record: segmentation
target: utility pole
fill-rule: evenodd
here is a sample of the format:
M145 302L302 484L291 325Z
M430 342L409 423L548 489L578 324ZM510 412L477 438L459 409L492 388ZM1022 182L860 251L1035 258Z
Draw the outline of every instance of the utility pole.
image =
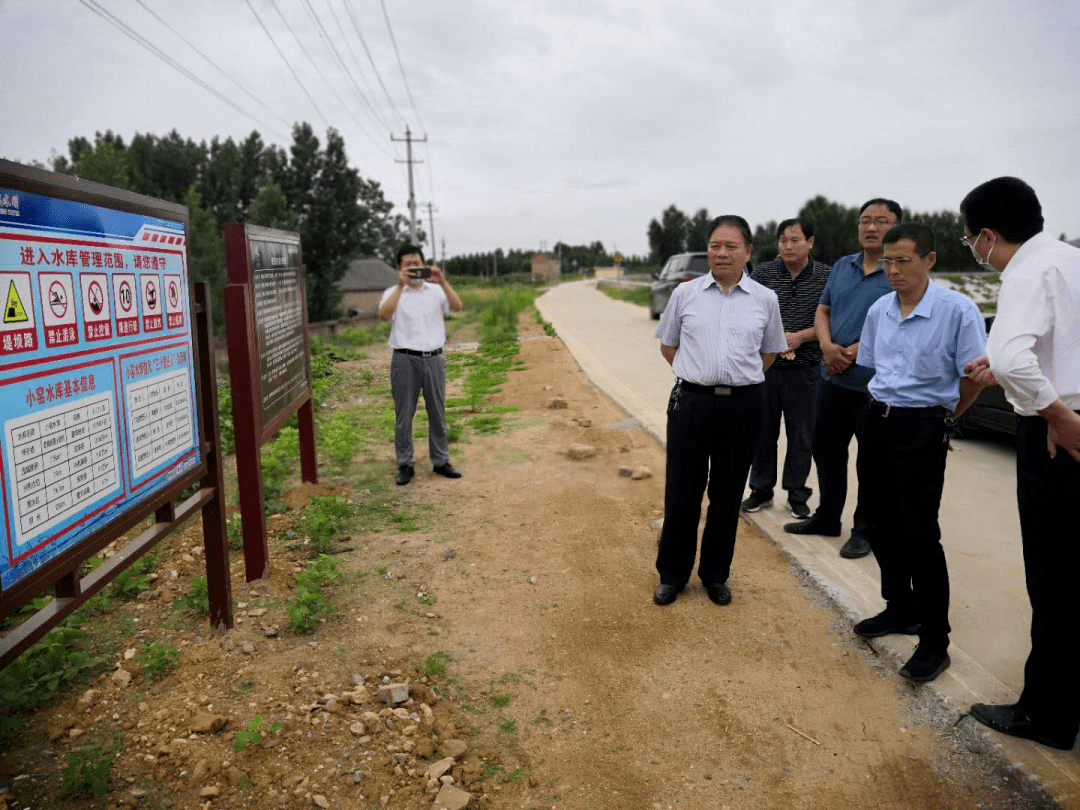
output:
M446 241L444 236L441 240L443 266L446 262Z
M413 138L407 125L405 138L397 138L391 135L391 142L405 142L407 146L407 159L394 161L408 164L409 197L408 204L410 212L410 233L413 244L418 241L416 211L416 204L414 191L413 168L413 163L420 163L424 161L412 159L412 143L427 143L426 134L423 139Z
M437 210L437 209L432 202L422 203L422 207L426 207L429 216L430 236L430 240L432 259L433 263L437 261L437 255L435 234L433 222L433 211Z

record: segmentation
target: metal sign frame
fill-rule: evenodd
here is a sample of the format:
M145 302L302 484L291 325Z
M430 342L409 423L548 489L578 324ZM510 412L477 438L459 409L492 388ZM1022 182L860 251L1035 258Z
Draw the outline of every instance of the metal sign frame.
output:
M204 284L192 285L188 279L189 301L196 408L193 442L201 457L198 462L79 541L59 552L0 592L0 620L13 614L43 590L54 587L56 599L0 639L0 669L8 664L44 634L108 584L125 569L197 512L202 514L212 626L221 629L233 627L227 541L224 516L224 490L217 419L216 370L212 355L212 333L208 287ZM0 186L34 195L181 223L186 235L189 225L187 207L0 159ZM152 515L156 522L88 575L80 576L80 565ZM183 492L197 484L199 489L180 504L173 503Z
M229 282L225 291L225 299L232 400L246 577L248 582L269 576L269 551L266 534L265 501L262 478L261 449L293 415L297 414L302 481L313 483L318 481L312 392L311 357L307 313L306 283L300 256L299 234L246 224L228 223L223 226ZM267 421L264 416L262 367L258 334L259 306L256 274L265 270L253 266L251 242L273 243L295 247L295 266L287 269L296 271L302 332L304 375L307 390L286 403Z

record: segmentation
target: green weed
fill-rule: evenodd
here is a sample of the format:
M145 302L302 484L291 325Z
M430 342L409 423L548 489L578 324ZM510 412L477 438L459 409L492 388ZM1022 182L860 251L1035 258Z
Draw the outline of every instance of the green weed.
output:
M511 718L504 718L498 723L497 727L503 734L513 734L516 730L517 724L515 719Z
M208 583L206 577L197 576L192 579L188 592L173 602L174 609L184 609L195 610L204 615L209 615Z
M648 286L619 287L608 284L598 284L597 288L608 296L613 299L626 301L641 306L649 306L651 293Z
M143 651L135 656L135 661L143 667L144 674L153 679L158 679L164 676L175 666L179 650L164 643L152 642L145 646Z
M93 745L66 754L67 765L62 773L61 794L66 795L83 795L104 796L108 791L108 776L116 755L115 751L103 751L99 745Z
M446 670L451 658L446 652L438 651L427 655L420 670L430 678L439 678L445 675Z
M336 537L340 535L349 519L355 514L354 508L341 498L330 496L326 497L313 497L305 512L303 523L303 531L308 536L311 549L317 553L324 553L331 548Z
M494 708L506 708L511 702L513 697L513 693L507 693L503 694L498 694L491 696L491 703Z
M338 410L322 425L318 435L320 454L327 456L340 473L346 471L351 462L354 451L358 444L359 434L354 420L345 412Z
M240 753L249 745L261 746L264 740L261 731L266 731L270 733L275 733L281 731L283 727L282 723L275 722L263 728L263 721L261 715L255 715L246 725L245 730L236 733L233 749L235 753Z

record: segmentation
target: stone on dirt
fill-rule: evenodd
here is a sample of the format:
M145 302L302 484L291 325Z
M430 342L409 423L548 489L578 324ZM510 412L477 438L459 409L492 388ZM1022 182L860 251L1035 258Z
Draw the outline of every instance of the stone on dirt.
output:
M618 469L618 475L622 477L631 477L633 470L630 466L620 466Z
M314 794L312 797L312 803L318 807L324 810L330 807L329 802L326 797L320 794Z
M377 692L378 698L388 706L403 703L409 698L409 688L407 683L396 682L383 685L379 687Z
M122 688L126 687L131 683L132 677L131 673L124 669L119 669L112 674L111 679L112 683L117 686Z
M442 756L457 759L463 757L467 749L467 745L464 741L456 739L445 739L439 747L439 752Z
M548 403L548 408L553 409L565 409L569 406L566 400L561 398L552 398Z
M429 765L425 774L426 779L430 780L434 779L437 780L449 771L454 764L455 760L453 756L448 756Z
M448 784L444 784L439 791L432 805L432 810L464 810L469 804L472 798L471 794L452 785Z
M206 786L201 789L199 795L202 798L216 798L219 794L219 788L215 786Z
M191 722L190 729L192 733L214 734L223 729L228 724L228 718L223 715L208 713L210 712L199 712Z
M630 476L632 480L643 480L652 477L652 472L647 466L641 465L634 468Z
M594 446L577 443L573 443L567 448L566 453L569 458L573 460L581 460L589 458L597 454Z

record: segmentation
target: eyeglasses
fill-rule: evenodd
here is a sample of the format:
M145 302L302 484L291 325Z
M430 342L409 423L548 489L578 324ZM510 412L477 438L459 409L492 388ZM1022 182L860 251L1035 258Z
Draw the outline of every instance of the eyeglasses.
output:
M885 226L895 224L893 219L883 216L875 218L867 217L859 218L858 223L860 227L866 227L872 224L875 224L881 226Z
M891 258L883 257L881 260L883 267L887 269L892 266L894 266L899 270L905 270L913 261L913 259L909 257L901 257ZM924 258L929 254L921 254L919 258Z
M971 250L974 251L974 246L977 242L981 233L973 236L974 241L967 236L961 236L959 241Z

